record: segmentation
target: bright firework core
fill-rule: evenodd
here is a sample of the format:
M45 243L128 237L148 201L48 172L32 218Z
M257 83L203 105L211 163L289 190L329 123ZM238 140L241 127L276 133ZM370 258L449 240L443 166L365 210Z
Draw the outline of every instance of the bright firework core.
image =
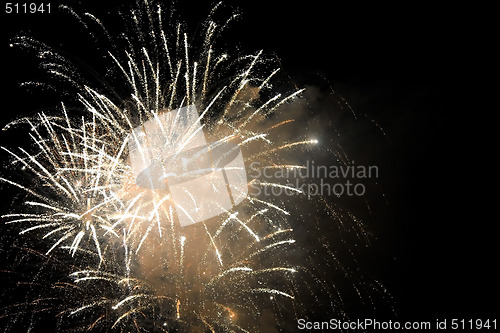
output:
M25 257L35 256L42 262L31 281L25 303L8 308L9 327L16 331L27 317L36 328L38 311L55 320L56 330L137 331L242 332L284 329L295 325L289 318L306 316L311 301L328 303L333 314L344 317L343 306L335 286L318 277L329 272L315 272L305 267L310 258L297 245L293 222L297 220L315 220L303 215L293 215L302 198L290 203L279 197L249 196L246 164L289 171L304 167L296 158L319 143L303 134L283 135L295 123L293 116L281 111L297 102L304 89L295 89L286 93L273 91L273 80L280 70L262 51L235 58L217 50L216 38L233 18L219 24L213 17L219 5L214 8L205 22L201 45L192 45L183 25L166 15L163 7L144 0L137 8L124 15L128 25L113 38L104 23L90 13L81 14L66 5L60 8L84 24L90 19L111 42L104 55L116 81L126 82L123 96L116 98L113 91L97 88L85 82L72 64L48 45L27 36L14 38L12 45L35 51L48 74L70 86L84 113L74 112L62 102L55 112L41 112L34 117L18 119L7 126L28 126L32 147L2 148L11 158L10 168L22 172L21 178L13 172L1 178L5 185L23 192L22 199L11 212L2 216L6 224L17 227L18 235L30 239L30 246L22 249ZM312 204L336 223L349 229L362 244L370 243L363 225L354 215L322 197ZM339 275L349 279L353 273L338 263L336 251L325 242L320 248L332 259L326 264L339 265ZM281 183L263 182L258 186L283 187ZM372 284L367 289L384 290L379 284Z
M221 141L207 145L200 121L203 115L199 116L194 105L161 114L135 130L129 143L130 153L130 159L136 180L136 184L141 187L158 191L163 190L165 200L172 200L176 209L176 214L182 226L203 221L229 211L234 205L238 204L247 197L248 189L244 163L239 146L229 141L238 137L225 138Z

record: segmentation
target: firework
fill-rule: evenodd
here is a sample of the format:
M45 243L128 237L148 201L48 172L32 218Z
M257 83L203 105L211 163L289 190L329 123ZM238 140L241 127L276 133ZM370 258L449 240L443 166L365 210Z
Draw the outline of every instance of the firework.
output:
M48 318L53 318L57 330L120 331L231 331L242 332L274 330L268 326L285 327L288 314L297 317L310 312L307 304L322 302L315 291L319 288L336 316L345 316L336 287L329 284L321 272L312 272L300 258L293 222L303 217L290 217L296 210L280 197L263 198L250 195L215 217L184 227L179 222L179 206L170 192L138 185L129 145L138 141L137 130L152 122L162 125L158 119L175 110L190 106L196 106L207 142L240 148L245 165L257 161L262 168L291 169L303 168L302 164L290 163L291 153L315 146L318 140L304 136L292 141L280 137L280 129L294 124L294 120L275 116L282 108L300 97L302 89L274 93L272 84L279 71L262 51L235 58L218 50L216 40L235 16L219 23L213 18L220 5L215 6L205 23L200 44L191 44L189 35L168 10L146 0L133 10L122 14L126 26L116 37L98 18L89 13L79 14L67 5L60 7L87 27L91 21L110 42L103 56L119 89L113 90L90 85L73 64L44 43L25 36L16 37L11 44L37 52L41 65L54 80L65 82L80 104L82 111L74 112L62 102L56 111L39 113L35 117L18 119L5 127L28 126L31 148L2 148L10 157L10 168L23 175L16 177L11 173L1 177L3 184L22 191L22 202L2 216L5 224L16 228L20 239L29 239L30 244L17 246L24 260L34 265L41 263L35 274L22 276L29 281L25 300L2 309L11 329L15 330L26 318L34 328ZM353 232L364 244L366 232L353 215L330 202L321 199L315 204L341 224L350 221ZM181 127L174 119L171 131L176 137L175 155L188 145L197 132L190 127ZM338 262L335 250L326 242L321 247L343 276L351 278L353 274ZM278 183L248 181L254 185L289 189L301 194L301 190ZM206 170L195 169L188 172L188 177L200 177ZM353 282L356 290L363 288L362 283Z

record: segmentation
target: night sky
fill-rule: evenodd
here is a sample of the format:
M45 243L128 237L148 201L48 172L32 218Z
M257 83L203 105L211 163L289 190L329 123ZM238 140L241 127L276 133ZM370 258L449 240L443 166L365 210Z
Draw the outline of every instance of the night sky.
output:
M360 131L355 144L346 146L360 149L358 156L365 161L380 166L380 182L387 203L379 208L383 217L369 225L376 237L373 246L372 261L365 263L367 270L385 285L394 298L397 316L401 319L430 320L449 318L493 318L497 315L498 273L494 272L498 255L495 206L496 190L492 182L496 175L494 156L498 148L485 148L498 140L493 136L497 131L486 130L487 124L496 123L492 115L497 112L497 103L485 105L484 101L495 92L488 83L492 73L492 24L488 17L491 8L448 7L444 8L421 4L402 4L396 7L334 2L328 4L318 1L272 3L258 0L229 2L243 14L224 38L229 48L238 45L238 50L252 52L261 49L279 56L283 70L297 86L320 86L320 90L329 85L349 102L356 112L376 121L387 135L365 127L355 127ZM57 40L53 33L59 21L43 15L6 15L2 10L0 26L2 68L1 125L22 114L32 114L44 105L44 97L18 89L16 83L31 76L36 69L27 56L8 47L8 38L21 29L45 26L38 33ZM209 12L210 4L204 5L178 4L181 17L185 18L190 26L195 26ZM112 10L114 5L110 2L105 5L88 5L95 12ZM58 34L71 34L70 30L60 26ZM2 133L2 143L13 138Z

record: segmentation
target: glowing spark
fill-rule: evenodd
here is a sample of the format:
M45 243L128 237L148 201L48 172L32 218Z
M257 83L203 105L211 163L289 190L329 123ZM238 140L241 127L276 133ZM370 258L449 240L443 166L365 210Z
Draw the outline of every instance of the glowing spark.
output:
M179 319L180 319L180 300L177 300L176 305L176 318Z
M115 310L117 309L124 304L134 299L142 297L151 297L148 295L143 294L139 295L132 295L127 297L115 305L111 307L113 308L111 309Z
M266 293L279 295L284 296L289 298L294 299L295 297L291 295L281 291L275 289L261 288L255 288L257 289L252 289L252 292L259 293Z

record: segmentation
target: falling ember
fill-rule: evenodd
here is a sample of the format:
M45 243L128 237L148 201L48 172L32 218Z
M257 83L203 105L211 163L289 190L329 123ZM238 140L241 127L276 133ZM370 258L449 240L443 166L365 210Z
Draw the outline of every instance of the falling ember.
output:
M176 318L179 319L180 319L180 300L177 300L176 307Z
M305 89L274 92L273 85L280 71L263 50L237 57L218 49L217 38L236 15L221 23L213 18L222 5L217 3L204 23L200 46L181 23L173 20L173 13L153 1L143 0L132 11L121 14L127 23L116 34L100 19L89 13L82 14L66 5L59 7L88 29L95 26L110 43L99 47L115 87L94 86L83 78L84 71L46 44L26 36L15 37L10 46L33 50L50 76L64 83L84 115L61 101L56 111L44 111L31 118L20 118L5 126L4 130L27 125L31 147L0 147L10 158L9 173L4 173L0 179L4 186L23 193L21 202L16 198L13 211L2 216L5 225L15 228L18 239L28 239L29 246L19 247L23 258L36 258L41 263L29 284L34 288L26 293L27 301L6 308L0 318L8 318L11 331L18 329L26 317L35 327L40 314L57 322L56 331L79 330L96 331L225 331L244 332L257 331L267 323L259 322L260 313L269 313L273 323L285 329L290 326L290 315L297 317L310 309L306 302L325 296L332 312L343 315L342 302L335 287L314 276L315 271L301 266L300 235L293 223L300 219L299 230L303 230L302 201L288 203L279 198L248 195L249 185L289 190L300 196L303 191L290 185L245 178L244 189L231 185L235 163L222 166L213 161L217 147L233 147L222 154L222 159L241 149L241 160L245 167L256 161L265 169L304 169L291 152L309 149L319 142L303 133L295 139L280 135L280 130L297 122L279 117L282 108L300 99ZM176 184L194 181L220 171L220 187L210 184L211 198L196 195L197 186L179 186L185 200L181 205L173 190ZM153 126L160 137L171 145L172 153L164 155L155 166L147 160L147 146L154 138L145 134ZM212 160L202 167L181 170L196 153L189 145L205 134ZM220 213L194 221L200 202L215 202L229 192L229 207L208 207ZM364 233L363 226L352 216L331 205L320 204L341 225L354 220L354 233ZM133 168L143 161L150 175L158 171L157 188L145 186L137 180L144 171ZM190 123L173 111L193 106L198 110L197 118ZM319 246L337 264L337 256L325 242ZM351 272L340 265L339 271L349 279ZM34 291L43 282L47 287ZM28 299L37 293L44 296ZM196 209L188 210L186 202Z
M229 318L234 319L235 319L236 315L230 308L221 304L218 305L225 310L226 311L227 311Z

